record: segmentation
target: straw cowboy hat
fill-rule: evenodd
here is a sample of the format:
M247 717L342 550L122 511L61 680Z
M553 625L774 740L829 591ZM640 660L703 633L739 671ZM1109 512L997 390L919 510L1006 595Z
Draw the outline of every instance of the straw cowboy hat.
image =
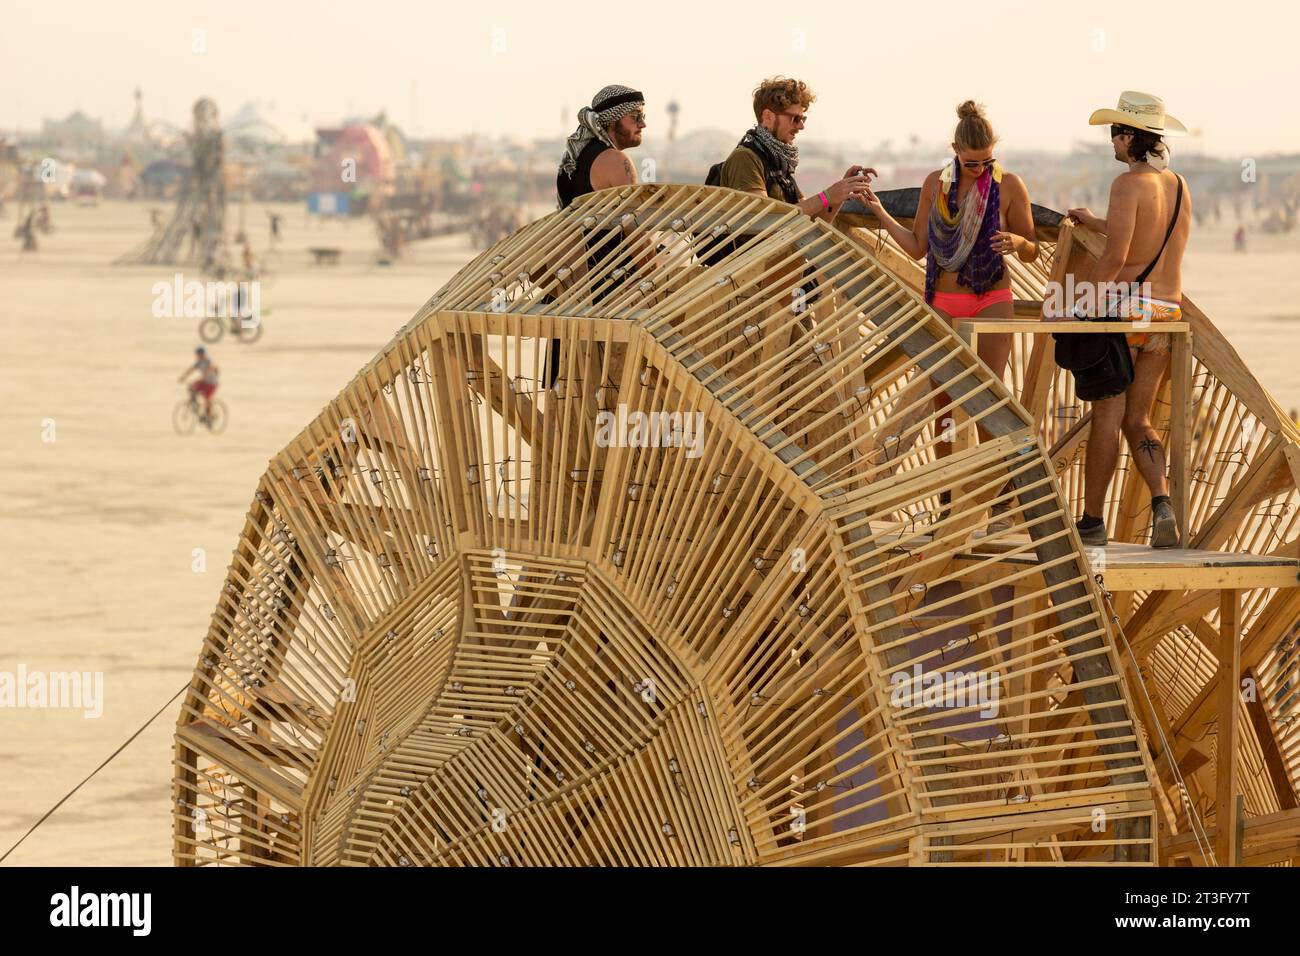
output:
M1101 125L1116 124L1128 126L1163 136L1179 136L1187 134L1187 128L1175 118L1166 114L1163 101L1157 96L1135 91L1124 91L1120 96L1117 109L1100 109L1093 112L1089 120L1089 125Z

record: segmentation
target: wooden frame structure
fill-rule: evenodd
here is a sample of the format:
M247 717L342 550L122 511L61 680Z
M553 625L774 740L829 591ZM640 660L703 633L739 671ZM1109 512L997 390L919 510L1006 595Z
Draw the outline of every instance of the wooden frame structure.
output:
M1300 814L1295 798L1300 769L1300 699L1295 689L1300 657L1300 492L1300 432L1251 374L1234 349L1190 299L1184 296L1184 322L1160 325L1173 333L1173 355L1158 397L1156 426L1169 448L1171 492L1180 521L1183 548L1157 553L1145 547L1149 533L1148 491L1124 451L1108 495L1107 525L1120 543L1084 551L1110 597L1126 643L1126 676L1142 701L1141 716L1162 781L1162 863L1236 862L1293 865L1300 858ZM1075 514L1082 507L1084 458L1089 432L1088 409L1074 398L1072 379L1052 363L1050 332L1058 323L1041 321L1048 285L1088 282L1106 240L1042 207L1034 207L1042 255L1030 265L1008 257L1016 297L1015 322L972 320L963 326L972 339L982 332L1015 332L1011 372L1016 393L1035 420ZM915 288L922 288L924 274L867 215L856 215L846 230ZM894 206L905 219L915 213L916 196L897 195ZM1266 838L1245 839L1255 819L1269 820ZM1219 715L1227 715L1222 728L1229 745L1220 747ZM1239 664L1221 665L1228 654L1241 655ZM1220 808L1228 819L1227 829L1217 825Z
M1159 589L1137 561L1121 593L1080 546L1071 515L1079 439L1043 412L1069 390L1022 338L1010 390L918 296L914 276L877 235L829 226L769 199L708 187L645 185L598 192L517 232L464 267L270 464L260 482L177 722L173 857L178 864L339 865L1139 865L1196 854L1210 836L1217 765L1262 760L1293 785L1297 739L1282 728L1293 661L1277 641L1294 620L1296 589L1275 586L1296 556L1294 516L1255 577L1235 582L1236 611ZM1229 480L1241 500L1234 510L1191 489L1192 542L1202 553L1253 542L1251 508L1295 493L1296 433L1274 428ZM1238 666L1211 660L1221 633L1263 689L1224 761L1203 760L1202 712ZM1245 861L1278 860L1295 828L1271 775L1227 783L1246 796ZM1210 349L1215 394L1265 414L1272 406L1250 377L1222 381L1226 343L1197 331L1197 349ZM988 435L940 457L929 408L942 391L952 414ZM1017 295L1039 299L1052 263L1017 278ZM1187 799L1170 801L1170 751L1177 752ZM1005 530L987 528L988 510L1006 503Z

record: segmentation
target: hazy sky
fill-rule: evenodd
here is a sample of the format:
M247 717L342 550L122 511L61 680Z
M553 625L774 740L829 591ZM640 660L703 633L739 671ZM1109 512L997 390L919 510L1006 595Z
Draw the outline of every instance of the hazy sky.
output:
M647 148L668 125L663 106L675 96L681 104L680 128L720 127L738 132L752 122L748 96L758 78L779 72L806 79L819 94L802 141L904 142L914 133L927 142L947 142L955 122L955 104L968 96L983 101L1006 147L1066 149L1078 138L1105 139L1085 124L1093 108L1113 105L1123 88L1162 95L1170 112L1203 135L1180 148L1237 158L1300 149L1300 109L1295 105L1297 7L1271 3L970 2L838 3L808 0L743 4L672 0L615 3L491 2L344 2L284 0L193 2L150 0L6 0L0 43L0 129L32 129L77 107L118 127L129 120L133 87L143 87L146 116L187 123L188 106L198 95L211 95L227 117L249 99L273 102L278 110L320 124L381 108L415 135L453 137L471 131L527 137L568 134L577 108L608 82L637 86L648 94Z

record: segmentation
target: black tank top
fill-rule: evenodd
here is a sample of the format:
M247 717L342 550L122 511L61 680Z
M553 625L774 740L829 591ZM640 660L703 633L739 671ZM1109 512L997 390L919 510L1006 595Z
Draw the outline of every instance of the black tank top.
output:
M573 176L569 178L562 169L557 175L557 192L561 200L561 208L567 208L578 197L594 191L590 178L591 167L598 156L611 147L597 139L592 139L579 154Z
M567 208L579 197L595 191L590 179L591 167L598 156L612 147L594 138L579 154L573 177L567 177L561 169L557 176L557 191L562 201L562 208ZM588 272L595 273L617 246L621 234L615 229L597 229L587 236L586 244L590 254L587 261ZM621 286L626 275L634 270L630 258L626 253L613 263L615 267L621 266L625 272L616 279L608 274L596 282L593 292L593 302L598 303Z

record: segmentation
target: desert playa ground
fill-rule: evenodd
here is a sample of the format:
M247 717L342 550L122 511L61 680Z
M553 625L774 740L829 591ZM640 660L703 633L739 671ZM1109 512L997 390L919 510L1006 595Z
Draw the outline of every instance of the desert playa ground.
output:
M475 253L463 236L416 244L394 267L374 265L378 242L368 220L308 225L300 207L282 207L284 240L270 256L261 294L266 332L254 345L225 338L208 348L221 370L220 396L231 411L226 433L175 435L170 418L184 391L175 379L193 361L197 320L153 317L153 284L194 270L109 265L148 235L148 205L105 203L96 208L54 206L56 233L41 237L41 251L19 257L13 242L0 263L4 300L0 345L0 432L7 450L0 476L0 582L0 670L104 672L103 715L92 720L73 710L0 708L0 842L6 850L47 808L101 762L187 681L255 483L271 455L290 440L447 278ZM166 864L169 860L170 736L176 713L170 709L9 858L15 864ZM270 236L263 208L250 207L246 216L255 249L264 251ZM315 267L305 249L318 245L343 249L338 266ZM195 549L202 549L207 571L195 571Z
M0 707L0 853L165 704L163 714L6 861L18 865L165 865L170 861L171 697L187 683L256 481L270 457L290 439L475 251L464 236L417 243L396 266L376 266L377 238L368 221L309 223L300 206L282 206L284 238L268 257L261 299L266 333L253 345L225 339L208 348L221 369L220 395L231 413L225 434L174 434L172 410L184 393L175 379L192 362L197 320L153 317L154 284L192 270L164 267L113 267L110 262L148 237L150 204L105 203L96 207L54 206L55 226L36 253L20 254L9 236L14 219L0 220L8 245L0 259L0 537L0 672L102 672L102 715L87 719L80 710ZM1285 410L1300 406L1300 268L1300 236L1250 236L1248 253L1234 253L1227 223L1196 232L1186 266L1186 291L1216 321ZM268 245L266 207L247 208L248 230L259 255ZM311 246L341 247L340 265L317 267L306 251Z

